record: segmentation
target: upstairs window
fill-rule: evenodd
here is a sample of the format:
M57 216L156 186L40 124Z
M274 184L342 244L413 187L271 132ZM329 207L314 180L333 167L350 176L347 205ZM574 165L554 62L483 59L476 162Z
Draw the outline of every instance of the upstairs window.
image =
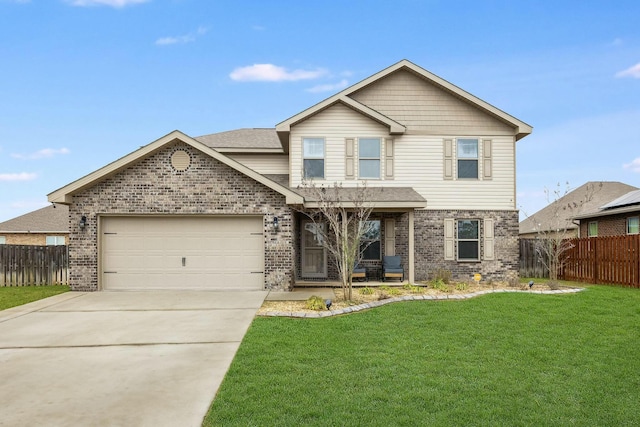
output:
M457 174L458 178L467 179L478 179L478 139L457 139Z
M323 179L325 176L325 142L323 138L303 138L303 177L306 179L311 179L318 178Z
M588 222L588 237L597 237L598 235L598 221Z
M480 259L479 248L479 220L459 220L457 226L458 259L462 261L476 261Z
M627 234L631 235L634 234L639 234L640 232L640 222L639 217L629 217L627 220Z
M359 169L358 171L359 178L364 179L380 179L381 173L381 165L380 161L381 149L381 140L378 138L360 138L358 142Z

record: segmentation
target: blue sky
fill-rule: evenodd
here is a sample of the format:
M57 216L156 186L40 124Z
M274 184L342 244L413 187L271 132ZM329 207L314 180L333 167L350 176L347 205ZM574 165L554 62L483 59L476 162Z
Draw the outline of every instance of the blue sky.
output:
M544 188L577 187L591 180L619 181L640 187L640 2L636 1L376 1L345 1L85 0L0 0L0 222L47 205L45 195L176 129L194 136L245 127L269 127L402 59L408 59L535 127L533 134L517 143L517 206L530 215L546 205Z

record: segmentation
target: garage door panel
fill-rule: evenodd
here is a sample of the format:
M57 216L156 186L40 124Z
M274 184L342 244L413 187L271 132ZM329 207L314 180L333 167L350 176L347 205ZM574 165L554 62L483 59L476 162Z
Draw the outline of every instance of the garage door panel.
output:
M104 289L262 289L264 285L264 242L262 234L263 219L259 217L198 217L194 218L184 217L163 218L155 217L105 217L102 221L102 284Z

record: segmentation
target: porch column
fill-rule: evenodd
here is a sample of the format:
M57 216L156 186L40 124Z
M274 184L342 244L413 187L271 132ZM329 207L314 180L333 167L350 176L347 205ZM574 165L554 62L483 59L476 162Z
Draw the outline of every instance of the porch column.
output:
M415 249L414 238L414 210L410 210L408 213L408 228L409 226L408 235L408 265L409 269L408 276L409 283L415 283L415 257L414 253Z

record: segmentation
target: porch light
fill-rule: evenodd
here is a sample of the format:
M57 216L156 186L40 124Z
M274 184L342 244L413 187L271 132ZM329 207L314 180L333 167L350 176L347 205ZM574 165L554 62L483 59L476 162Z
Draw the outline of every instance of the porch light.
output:
M80 220L79 223L79 228L83 231L86 225L87 220L86 216L83 215Z
M279 231L279 220L277 216L274 216L273 221L273 228L275 232Z

